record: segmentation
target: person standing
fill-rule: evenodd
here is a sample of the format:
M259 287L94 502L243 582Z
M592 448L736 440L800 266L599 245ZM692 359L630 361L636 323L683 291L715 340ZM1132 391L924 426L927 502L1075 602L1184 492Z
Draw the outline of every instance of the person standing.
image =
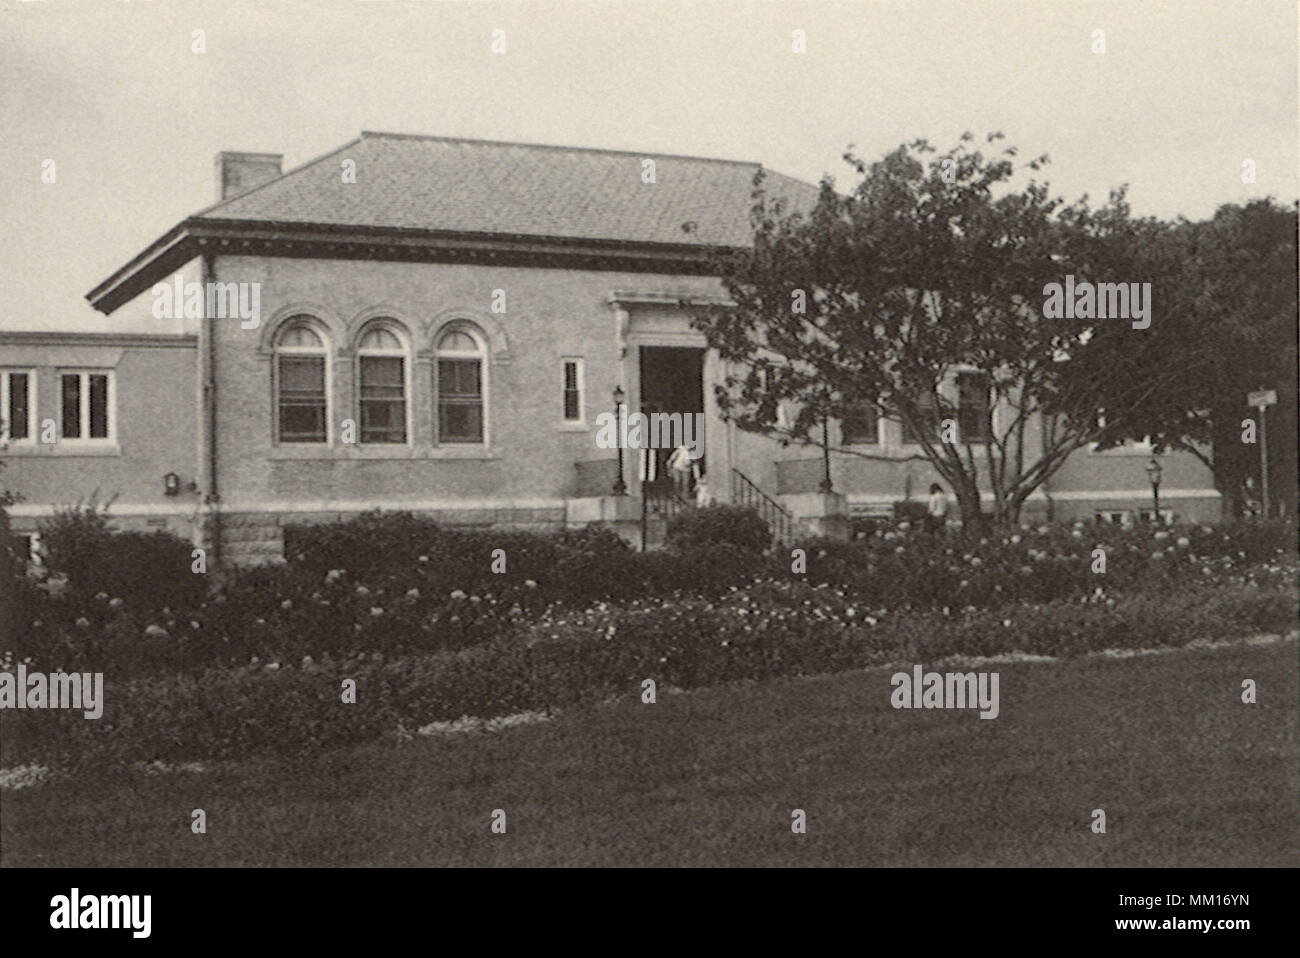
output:
M695 464L691 450L687 445L683 444L675 449L669 458L667 464L673 476L674 487L678 497L688 501Z
M949 500L942 487L938 483L933 483L930 488L930 493L927 506L927 513L925 521L925 528L928 533L937 533L943 531L946 525L947 514L949 507Z
M713 498L709 488L707 474L697 475L696 484L696 504L697 508L707 508L713 504Z

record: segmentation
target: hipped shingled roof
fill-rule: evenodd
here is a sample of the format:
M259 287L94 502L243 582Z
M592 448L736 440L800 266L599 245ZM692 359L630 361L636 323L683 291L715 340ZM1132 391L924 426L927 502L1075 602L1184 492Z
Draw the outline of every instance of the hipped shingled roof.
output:
M96 307L107 313L199 249L181 241L201 237L256 237L267 243L319 229L309 237L313 242L346 232L403 238L425 236L495 239L506 245L528 239L531 249L550 242L563 247L607 245L624 251L670 249L688 257L721 247L742 247L751 243L750 208L757 163L679 156L399 134L363 132L359 138L247 193L219 202L181 223L86 296ZM816 186L764 169L767 195L785 199L791 209L811 209L818 195ZM345 183L341 174L345 159L355 162L355 183ZM654 160L654 183L643 182L644 160Z

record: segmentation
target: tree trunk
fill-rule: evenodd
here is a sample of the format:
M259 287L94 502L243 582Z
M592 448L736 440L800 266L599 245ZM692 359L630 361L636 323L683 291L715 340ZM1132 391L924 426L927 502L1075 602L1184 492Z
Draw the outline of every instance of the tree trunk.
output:
M979 491L974 480L967 480L959 484L955 484L954 488L961 514L963 531L978 536L983 536L987 535L989 528L987 517L983 514Z

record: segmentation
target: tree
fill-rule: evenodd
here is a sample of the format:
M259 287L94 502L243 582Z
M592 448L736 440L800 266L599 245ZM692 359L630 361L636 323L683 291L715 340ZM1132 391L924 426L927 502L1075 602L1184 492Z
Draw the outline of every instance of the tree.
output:
M1047 285L1109 265L1158 224L1131 221L1122 189L1096 212L1083 200L1067 207L1035 181L1015 191L1008 182L1017 172L1014 147L988 158L969 147L970 133L941 157L924 140L904 145L869 166L850 152L844 158L862 178L851 194L841 195L826 177L810 214L791 213L765 195L761 174L755 182L752 247L722 255L716 266L734 305L710 311L696 323L731 370L716 388L720 409L742 428L791 442L823 446L826 418L841 418L867 403L900 422L917 438L921 454L954 490L965 524L986 527L980 490L992 492L994 523L1014 525L1028 496L1059 469L1070 453L1099 437L1098 378L1110 375L1104 353L1116 349L1114 337L1094 338L1092 317L1045 319L1041 313ZM833 447L846 454L893 461L903 457L865 453L852 447ZM1110 319L1132 336L1143 335L1121 319ZM1041 156L1020 167L1035 171L1048 161ZM781 404L798 412L782 421Z
M1147 401L1130 408L1128 417L1108 423L1101 447L1149 436L1157 449L1175 448L1195 455L1213 472L1216 488L1224 495L1227 514L1238 515L1244 479L1259 474L1259 445L1243 442L1243 420L1251 418L1258 433L1258 413L1246 404L1246 393L1262 388L1277 390L1278 404L1267 411L1271 498L1295 509L1297 464L1297 307L1295 277L1297 258L1297 207L1288 209L1266 199L1243 205L1223 205L1208 222L1181 222L1168 232L1163 244L1152 244L1140 251L1150 269L1164 270L1174 276L1149 339L1143 340L1141 351L1123 358L1129 368L1168 368L1178 374L1164 377L1164 387ZM1102 396L1102 405L1110 405L1113 397Z

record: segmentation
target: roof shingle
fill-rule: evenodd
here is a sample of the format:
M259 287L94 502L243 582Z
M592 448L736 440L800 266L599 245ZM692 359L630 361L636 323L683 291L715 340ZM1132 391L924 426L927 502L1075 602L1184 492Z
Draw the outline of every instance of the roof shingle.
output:
M710 246L745 246L751 241L749 214L753 176L762 168L757 163L425 136L363 132L360 138L265 185L202 211L197 218L392 228ZM785 198L793 209L810 209L817 199L816 186L765 170L767 194ZM356 183L342 182L342 162L348 158L356 163ZM641 181L644 159L655 160L655 183Z

